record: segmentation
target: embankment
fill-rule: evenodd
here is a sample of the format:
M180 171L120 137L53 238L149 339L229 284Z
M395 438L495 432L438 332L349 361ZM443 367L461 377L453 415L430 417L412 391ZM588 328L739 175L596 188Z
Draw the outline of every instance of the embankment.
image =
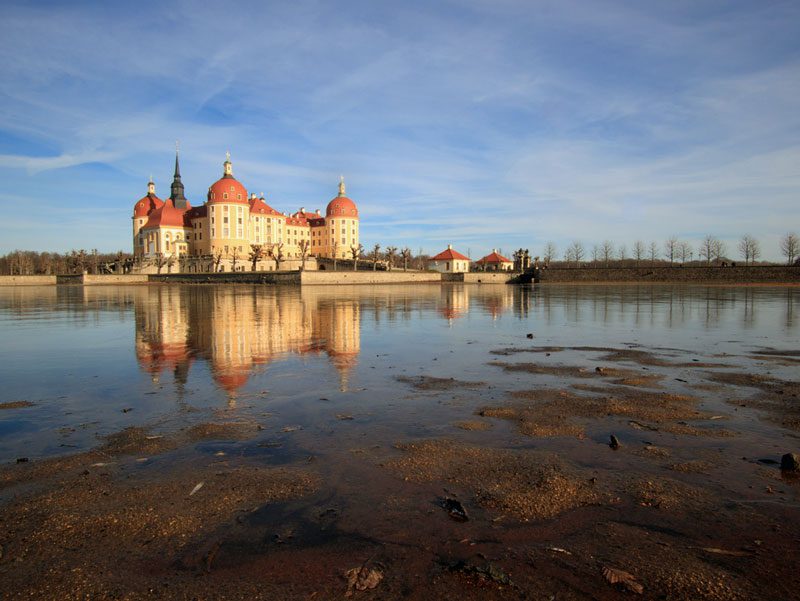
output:
M641 283L658 282L711 283L726 284L755 283L800 283L800 267L792 266L728 266L724 267L712 266L695 266L689 267L673 266L655 267L606 268L585 267L581 268L552 268L540 270L540 279L541 283L568 283L637 282Z

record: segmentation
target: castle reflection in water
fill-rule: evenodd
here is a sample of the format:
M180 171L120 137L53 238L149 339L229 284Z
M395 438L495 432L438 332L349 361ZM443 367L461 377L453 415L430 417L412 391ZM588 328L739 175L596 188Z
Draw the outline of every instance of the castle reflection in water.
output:
M696 347L699 331L716 332L722 340L772 340L795 336L800 295L796 287L573 286L433 285L281 287L259 286L94 286L0 287L0 315L24 325L23 336L37 324L55 324L47 343L49 353L57 343L72 344L60 338L69 326L91 334L110 352L122 352L107 337L113 329L109 324L118 320L124 333L132 316L136 363L159 387L171 380L180 390L190 379L199 383L210 378L232 401L243 387L269 366L296 357L326 358L338 374L338 388L347 390L357 368L363 339L378 353L398 346L397 336L390 342L381 337L394 335L394 326L408 322L406 345L449 345L482 331L487 341L495 340L500 331L521 335L535 329L539 341L549 337L562 345L585 345L588 336L594 335L596 344L605 344L620 331L620 340L630 340L634 331L650 341L663 341L668 332L684 333L672 342ZM460 330L459 336L430 336L434 322ZM502 326L499 330L486 330L487 319ZM318 365L307 363L296 368L314 370Z
M185 384L194 361L205 361L217 386L232 396L247 383L250 376L275 361L291 355L325 355L338 372L340 389L345 391L361 350L361 318L380 320L410 319L418 311L432 310L444 319L455 320L468 314L471 301L479 303L484 312L496 317L514 306L515 289L507 286L472 288L464 286L442 287L438 286L392 286L379 289L360 287L305 287L297 289L194 287L150 287L137 290L134 295L136 354L140 367L157 382L165 372L171 372L177 384Z

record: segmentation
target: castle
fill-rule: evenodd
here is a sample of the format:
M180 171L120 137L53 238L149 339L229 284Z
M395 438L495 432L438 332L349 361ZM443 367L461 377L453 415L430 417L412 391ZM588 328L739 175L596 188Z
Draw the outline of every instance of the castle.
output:
M329 202L324 217L320 211L308 212L303 208L290 215L277 211L266 203L263 195L248 194L247 190L234 176L229 152L223 165L223 176L209 187L206 202L194 208L185 196L181 179L178 154L176 150L175 167L169 198L162 200L156 196L154 183L150 178L147 194L135 203L133 211L133 256L143 263L149 260L169 265L178 264L181 271L266 270L278 269L282 260L305 263L307 257L334 258L351 258L360 254L358 210L354 202L346 196L343 177L340 182L338 195Z

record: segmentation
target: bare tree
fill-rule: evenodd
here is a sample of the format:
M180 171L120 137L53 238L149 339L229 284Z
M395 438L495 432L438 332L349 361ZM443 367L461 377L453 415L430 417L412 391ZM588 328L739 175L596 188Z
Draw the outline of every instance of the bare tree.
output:
M371 254L373 262L373 271L377 270L377 263L379 259L380 255L380 250L381 246L378 242L374 246Z
M232 263L232 267L231 271L235 272L236 270L237 261L238 261L240 257L238 249L235 245L232 249L231 255Z
M714 242L712 249L714 257L714 260L719 261L725 257L727 251L726 246L724 242L718 239L717 238Z
M578 241L574 241L570 246L567 252L575 262L575 266L578 267L583 259L585 255L585 250L582 242Z
M651 242L648 251L648 256L650 260L651 264L655 264L655 262L659 255L658 246L657 242Z
M620 262L623 263L627 260L627 248L625 244L620 245L620 246L617 251L617 255Z
M554 243L549 241L545 245L543 252L543 258L546 265L550 265L549 264L557 255L557 251L556 247Z
M755 238L748 234L745 234L739 242L738 247L740 253L745 260L745 266L749 263L752 264L760 255L760 247L758 242Z
M412 257L412 253L410 247L404 247L400 254L403 260L403 267L404 271L407 271L408 265Z
M646 254L646 250L645 245L641 240L637 240L634 244L633 251L633 256L636 262L637 267Z
M337 270L339 246L338 240L333 239L331 243L331 249L333 257L333 270L335 271Z
M349 250L350 250L351 256L353 260L353 270L357 272L357 263L359 259L363 253L364 248L362 244L358 244L357 246L351 246Z
M599 262L601 255L601 249L599 245L595 244L592 248L591 252L592 262L596 264L597 263Z
M609 262L613 257L614 251L614 247L613 243L609 240L605 240L602 244L600 249L601 255L606 267L609 267Z
M305 269L305 263L310 251L310 241L306 239L302 239L298 244L299 250L300 248L301 265L300 269L301 271Z
M275 262L275 270L278 271L280 270L280 264L284 257L283 250L284 244L282 241L277 243L273 244L269 247L268 252L269 256L272 257Z
M264 251L264 245L260 244L250 244L250 252L248 257L251 262L251 271L255 272L257 269L257 264L259 260L263 257Z
M707 265L711 264L715 257L715 251L717 247L718 240L713 235L707 235L700 244L698 251L698 255L700 258L705 260Z
M392 246L388 246L385 251L386 257L390 271L394 266L394 259L397 252L397 247Z
M793 264L795 259L800 251L800 240L795 233L790 232L783 236L780 242L780 248L781 252L787 259L789 265Z
M678 255L680 259L682 264L685 264L687 260L691 260L693 253L693 249L690 243L683 241L679 243L678 250Z
M665 255L669 260L672 265L676 257L678 249L679 242L676 236L672 236L665 241L664 245Z
M213 269L214 272L219 272L220 267L223 256L223 253L221 249L216 249L218 250L214 250L212 255Z
M160 274L163 267L167 265L169 256L161 252L156 252L153 256L154 263L157 268L157 273Z

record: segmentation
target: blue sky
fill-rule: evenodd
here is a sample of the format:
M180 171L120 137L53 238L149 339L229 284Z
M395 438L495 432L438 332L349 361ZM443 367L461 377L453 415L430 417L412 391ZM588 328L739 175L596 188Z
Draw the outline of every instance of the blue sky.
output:
M0 176L6 184L0 194L0 253L17 248L60 251L83 247L109 251L131 249L130 214L152 173L160 197L168 196L176 139L180 141L183 180L191 203L201 204L208 187L221 175L225 152L230 149L236 177L280 211L325 208L342 173L362 216L362 241L438 252L449 243L476 259L495 248L529 247L536 255L549 240L562 252L573 239L588 247L607 239L631 248L635 240L662 242L671 235L696 243L708 233L726 240L732 257L738 238L747 232L760 240L765 258L779 259L778 240L783 233L800 230L800 8L797 1L631 2L574 1L352 2L5 2L0 9L5 38L0 50Z

